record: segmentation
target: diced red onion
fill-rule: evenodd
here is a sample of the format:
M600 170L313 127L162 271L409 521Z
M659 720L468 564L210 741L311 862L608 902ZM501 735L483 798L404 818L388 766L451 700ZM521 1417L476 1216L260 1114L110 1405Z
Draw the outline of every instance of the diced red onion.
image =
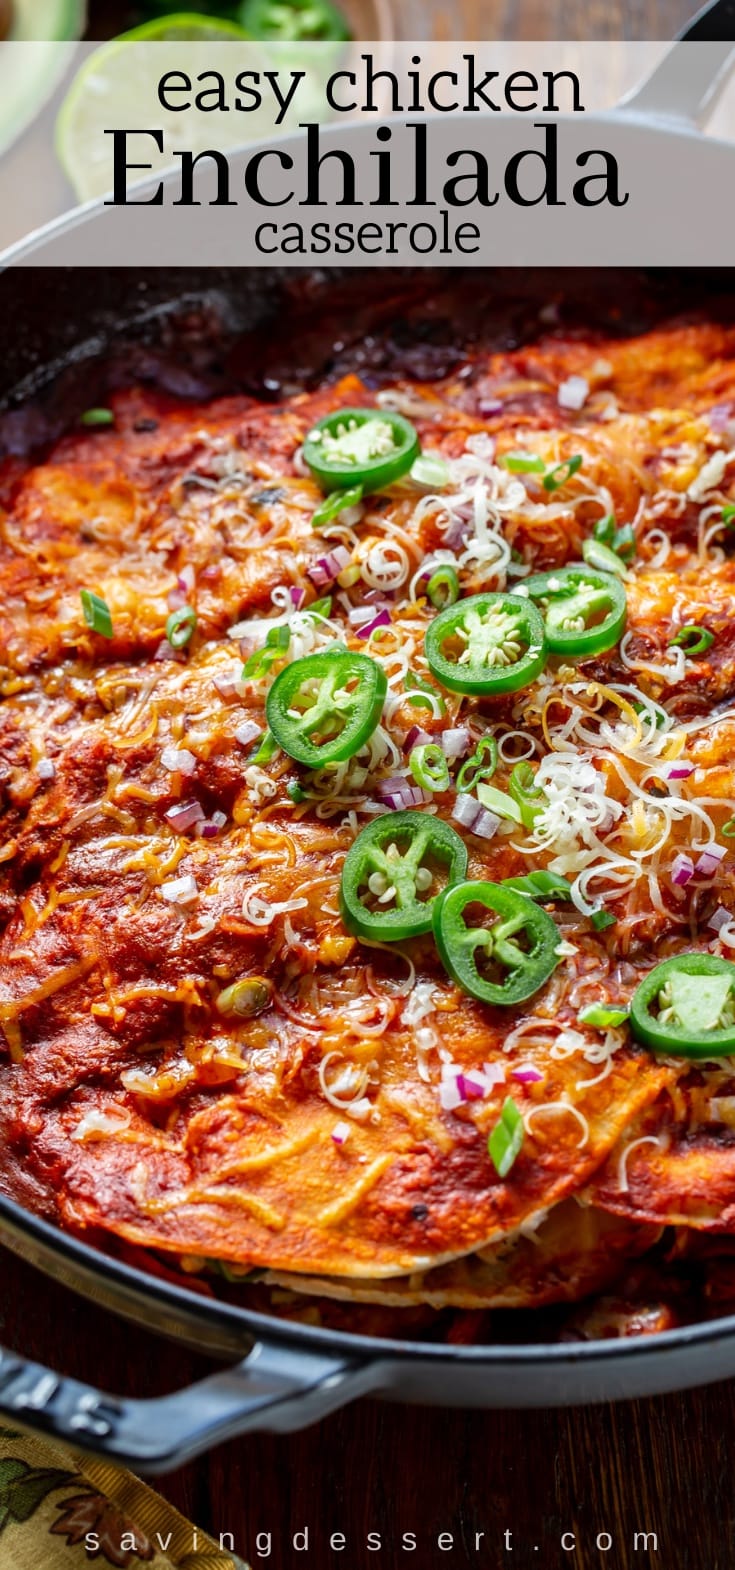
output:
M186 875L179 879L170 881L161 885L161 895L165 901L172 904L185 905L192 903L197 899L199 891L195 878L191 875Z
M724 403L713 406L708 413L708 419L712 432L721 433L725 431L733 417L733 405L730 403Z
M36 771L39 779L46 780L50 780L54 778L56 773L56 768L54 763L51 759L44 757L39 760Z
M695 765L683 763L676 763L671 765L667 771L667 778L670 780L685 779L695 772Z
M187 602L187 594L178 587L167 594L167 607L169 611L173 612L183 607Z
M339 1146L343 1146L349 1137L351 1131L349 1125L344 1122L338 1122L332 1130L331 1137L334 1143Z
M449 759L459 758L466 752L470 741L470 731L465 727L457 727L445 731L440 738L440 742L445 755Z
M481 396L478 401L478 410L481 416L486 417L502 412L503 404L501 400L489 396L485 398Z
M442 1065L439 1094L441 1107L445 1110L453 1110L462 1103L474 1100L486 1099L491 1093L495 1085L504 1080L504 1067L498 1070L498 1066L487 1064L481 1069L464 1069L453 1063Z
M218 811L213 814L211 818L198 823L196 832L199 837L203 839L212 839L218 836L221 830L225 825L227 821L227 817L225 813Z
M182 570L177 580L179 589L185 593L190 593L193 589L195 585L195 572L192 565L188 564Z
M471 828L471 832L477 837L488 840L494 837L501 823L500 817L486 809L482 808Z
M357 628L366 624L374 619L375 612L373 606L367 605L360 605L351 608L348 614L348 618L350 625Z
M367 638L378 628L391 625L391 620L390 615L387 609L382 609L369 623L358 629L358 636L362 638Z
M410 783L404 776L394 776L389 779L379 783L377 787L378 794L387 805L397 810L422 805L432 800L431 792L426 792Z
M534 1065L524 1063L519 1065L511 1070L511 1076L522 1083L530 1083L539 1082L543 1079L543 1075Z
M466 537L469 526L469 520L457 517L453 519L450 525L444 533L444 541L446 546L450 549L455 551L460 549L466 544Z
M166 821L178 832L184 833L205 819L205 813L199 801L192 801L187 803L179 804L169 809L165 814Z
M334 582L338 576L349 563L351 559L351 554L344 546L338 546L332 551L318 559L307 570L307 574L316 587L322 588Z
M719 933L721 929L733 919L732 913L728 912L724 907L720 906L708 920L707 925L709 928Z
M404 775L394 775L380 782L377 787L378 794L392 793L408 783Z
M404 751L410 753L415 746L431 744L432 738L428 732L418 725L413 725L405 737L403 745Z
M297 610L300 609L305 597L305 590L294 585L290 589L290 596L292 603Z
M468 1072L459 1074L456 1081L458 1093L463 1101L485 1099L485 1089L484 1076Z
M321 589L325 588L334 582L338 572L330 568L326 558L321 558L307 569L307 574L316 588Z
M476 798L466 793L458 793L452 812L452 818L466 828L471 829L483 809Z
M713 844L707 846L702 852L695 864L695 871L705 876L711 876L716 872L727 853L725 848Z
M585 378L577 375L572 375L559 385L557 392L557 400L560 408L576 411L582 410L589 394L589 385Z
M216 674L213 678L213 683L216 689L223 698L228 699L235 696L244 689L242 679L242 666L239 662Z
M168 640L164 638L157 647L154 653L154 660L173 660L181 662L185 659L184 650L175 650Z
M165 747L162 752L160 758L161 766L170 772L178 772L185 776L191 776L195 771L197 763L196 757L187 749L172 747Z
M674 860L672 867L672 882L678 887L683 887L687 885L694 873L694 864L689 856L684 853L678 853Z
M375 608L387 608L389 602L393 601L395 596L394 591L383 588L368 588L364 595L364 602Z
M386 794L383 798L387 806L394 810L401 810L424 805L432 800L431 793L414 786L405 788L399 793Z
M252 744L261 735L262 731L261 727L255 722L251 721L246 721L235 730L234 735L236 740L241 746L246 747Z
M448 1111L454 1111L462 1102L462 1097L459 1092L457 1078L444 1079L439 1086L439 1099L442 1109Z

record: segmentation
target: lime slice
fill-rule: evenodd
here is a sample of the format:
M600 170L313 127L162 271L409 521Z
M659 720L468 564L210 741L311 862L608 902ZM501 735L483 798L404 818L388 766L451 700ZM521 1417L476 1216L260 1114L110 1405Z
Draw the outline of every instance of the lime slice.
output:
M168 112L159 105L158 85L164 66L195 78L202 69L218 70L228 84L234 77L232 42L247 40L248 35L234 23L211 17L184 13L157 18L101 46L88 57L76 75L59 112L56 128L56 153L78 199L82 202L108 194L111 186L111 143L104 133L110 126L154 125L164 133L164 153L159 155L150 137L130 145L151 168L150 179L171 167L173 151L188 148L195 154L215 146L225 151L258 134L266 134L272 123L265 110L260 116L231 113ZM166 42L178 46L169 59L162 62L160 52L146 47L153 42ZM200 46L222 44L221 52L211 47L203 58ZM131 182L144 176L131 174Z

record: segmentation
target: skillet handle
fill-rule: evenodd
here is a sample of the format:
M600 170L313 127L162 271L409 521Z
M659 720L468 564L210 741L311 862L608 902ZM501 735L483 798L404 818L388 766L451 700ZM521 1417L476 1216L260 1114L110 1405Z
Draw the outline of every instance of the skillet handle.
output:
M618 111L639 118L700 127L705 124L729 79L735 57L735 0L709 0L677 36L676 43L646 80L623 99L617 106ZM676 46L685 41L697 42L696 50L682 50Z
M292 1432L316 1421L382 1383L378 1363L360 1363L316 1350L296 1349L285 1344L262 1341L255 1344L247 1358L232 1367L213 1374L187 1388L158 1398L134 1399L112 1397L73 1378L65 1377L0 1347L0 1415L80 1450L88 1450L145 1475L170 1471L214 1445L250 1431Z

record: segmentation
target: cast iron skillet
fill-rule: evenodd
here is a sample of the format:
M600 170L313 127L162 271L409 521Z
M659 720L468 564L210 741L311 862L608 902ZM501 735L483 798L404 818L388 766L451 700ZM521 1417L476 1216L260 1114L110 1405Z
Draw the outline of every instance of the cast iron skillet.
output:
M0 1241L35 1266L106 1308L211 1354L239 1359L233 1366L179 1392L154 1400L117 1399L0 1349L0 1413L50 1435L150 1473L168 1470L223 1439L257 1429L285 1431L301 1428L367 1391L422 1403L484 1407L564 1405L650 1395L735 1375L735 1317L697 1324L637 1340L520 1345L456 1346L373 1339L291 1323L199 1295L125 1264L79 1241L0 1194ZM6 415L0 425L14 445L28 438L22 404L39 394L48 431L88 404L102 354L120 355L138 373L151 355L178 350L179 378L213 377L213 390L227 381L230 346L245 333L266 343L289 311L304 324L326 295L347 313L369 281L364 274L234 272L229 273L39 270L54 254L54 242L70 222L64 220L2 258L0 309L6 326L0 393ZM676 136L697 139L696 121L711 100L716 83L693 72L686 105L667 100L667 61L623 109L645 137L673 121ZM697 17L685 36L718 41L734 32L735 0L716 0ZM218 363L201 366L206 323L216 323L211 340ZM382 271L371 276L402 291L407 280ZM72 222L92 227L101 216L94 206ZM718 78L729 55L718 50L715 73ZM30 256L37 267L13 267ZM182 303L191 307L182 329Z

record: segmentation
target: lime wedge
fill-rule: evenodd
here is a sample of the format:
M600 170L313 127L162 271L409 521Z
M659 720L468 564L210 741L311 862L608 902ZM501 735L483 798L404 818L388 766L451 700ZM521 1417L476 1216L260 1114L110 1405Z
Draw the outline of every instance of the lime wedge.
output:
M139 143L140 158L151 165L150 179L172 166L172 151L186 147L196 154L214 146L226 150L271 127L265 111L257 128L253 123L257 116L232 113L167 112L159 105L158 86L164 65L195 78L201 69L218 70L228 83L234 76L232 42L247 40L248 35L234 23L212 17L183 13L157 18L101 46L86 59L74 79L59 112L56 127L56 153L78 199L83 202L108 194L111 187L111 140L103 134L107 128L154 125L164 132L164 153L159 155L150 137ZM146 47L151 42L167 42L177 46L169 61L162 61L160 52ZM200 46L222 44L221 52L210 47L202 58ZM145 175L131 175L131 183Z

